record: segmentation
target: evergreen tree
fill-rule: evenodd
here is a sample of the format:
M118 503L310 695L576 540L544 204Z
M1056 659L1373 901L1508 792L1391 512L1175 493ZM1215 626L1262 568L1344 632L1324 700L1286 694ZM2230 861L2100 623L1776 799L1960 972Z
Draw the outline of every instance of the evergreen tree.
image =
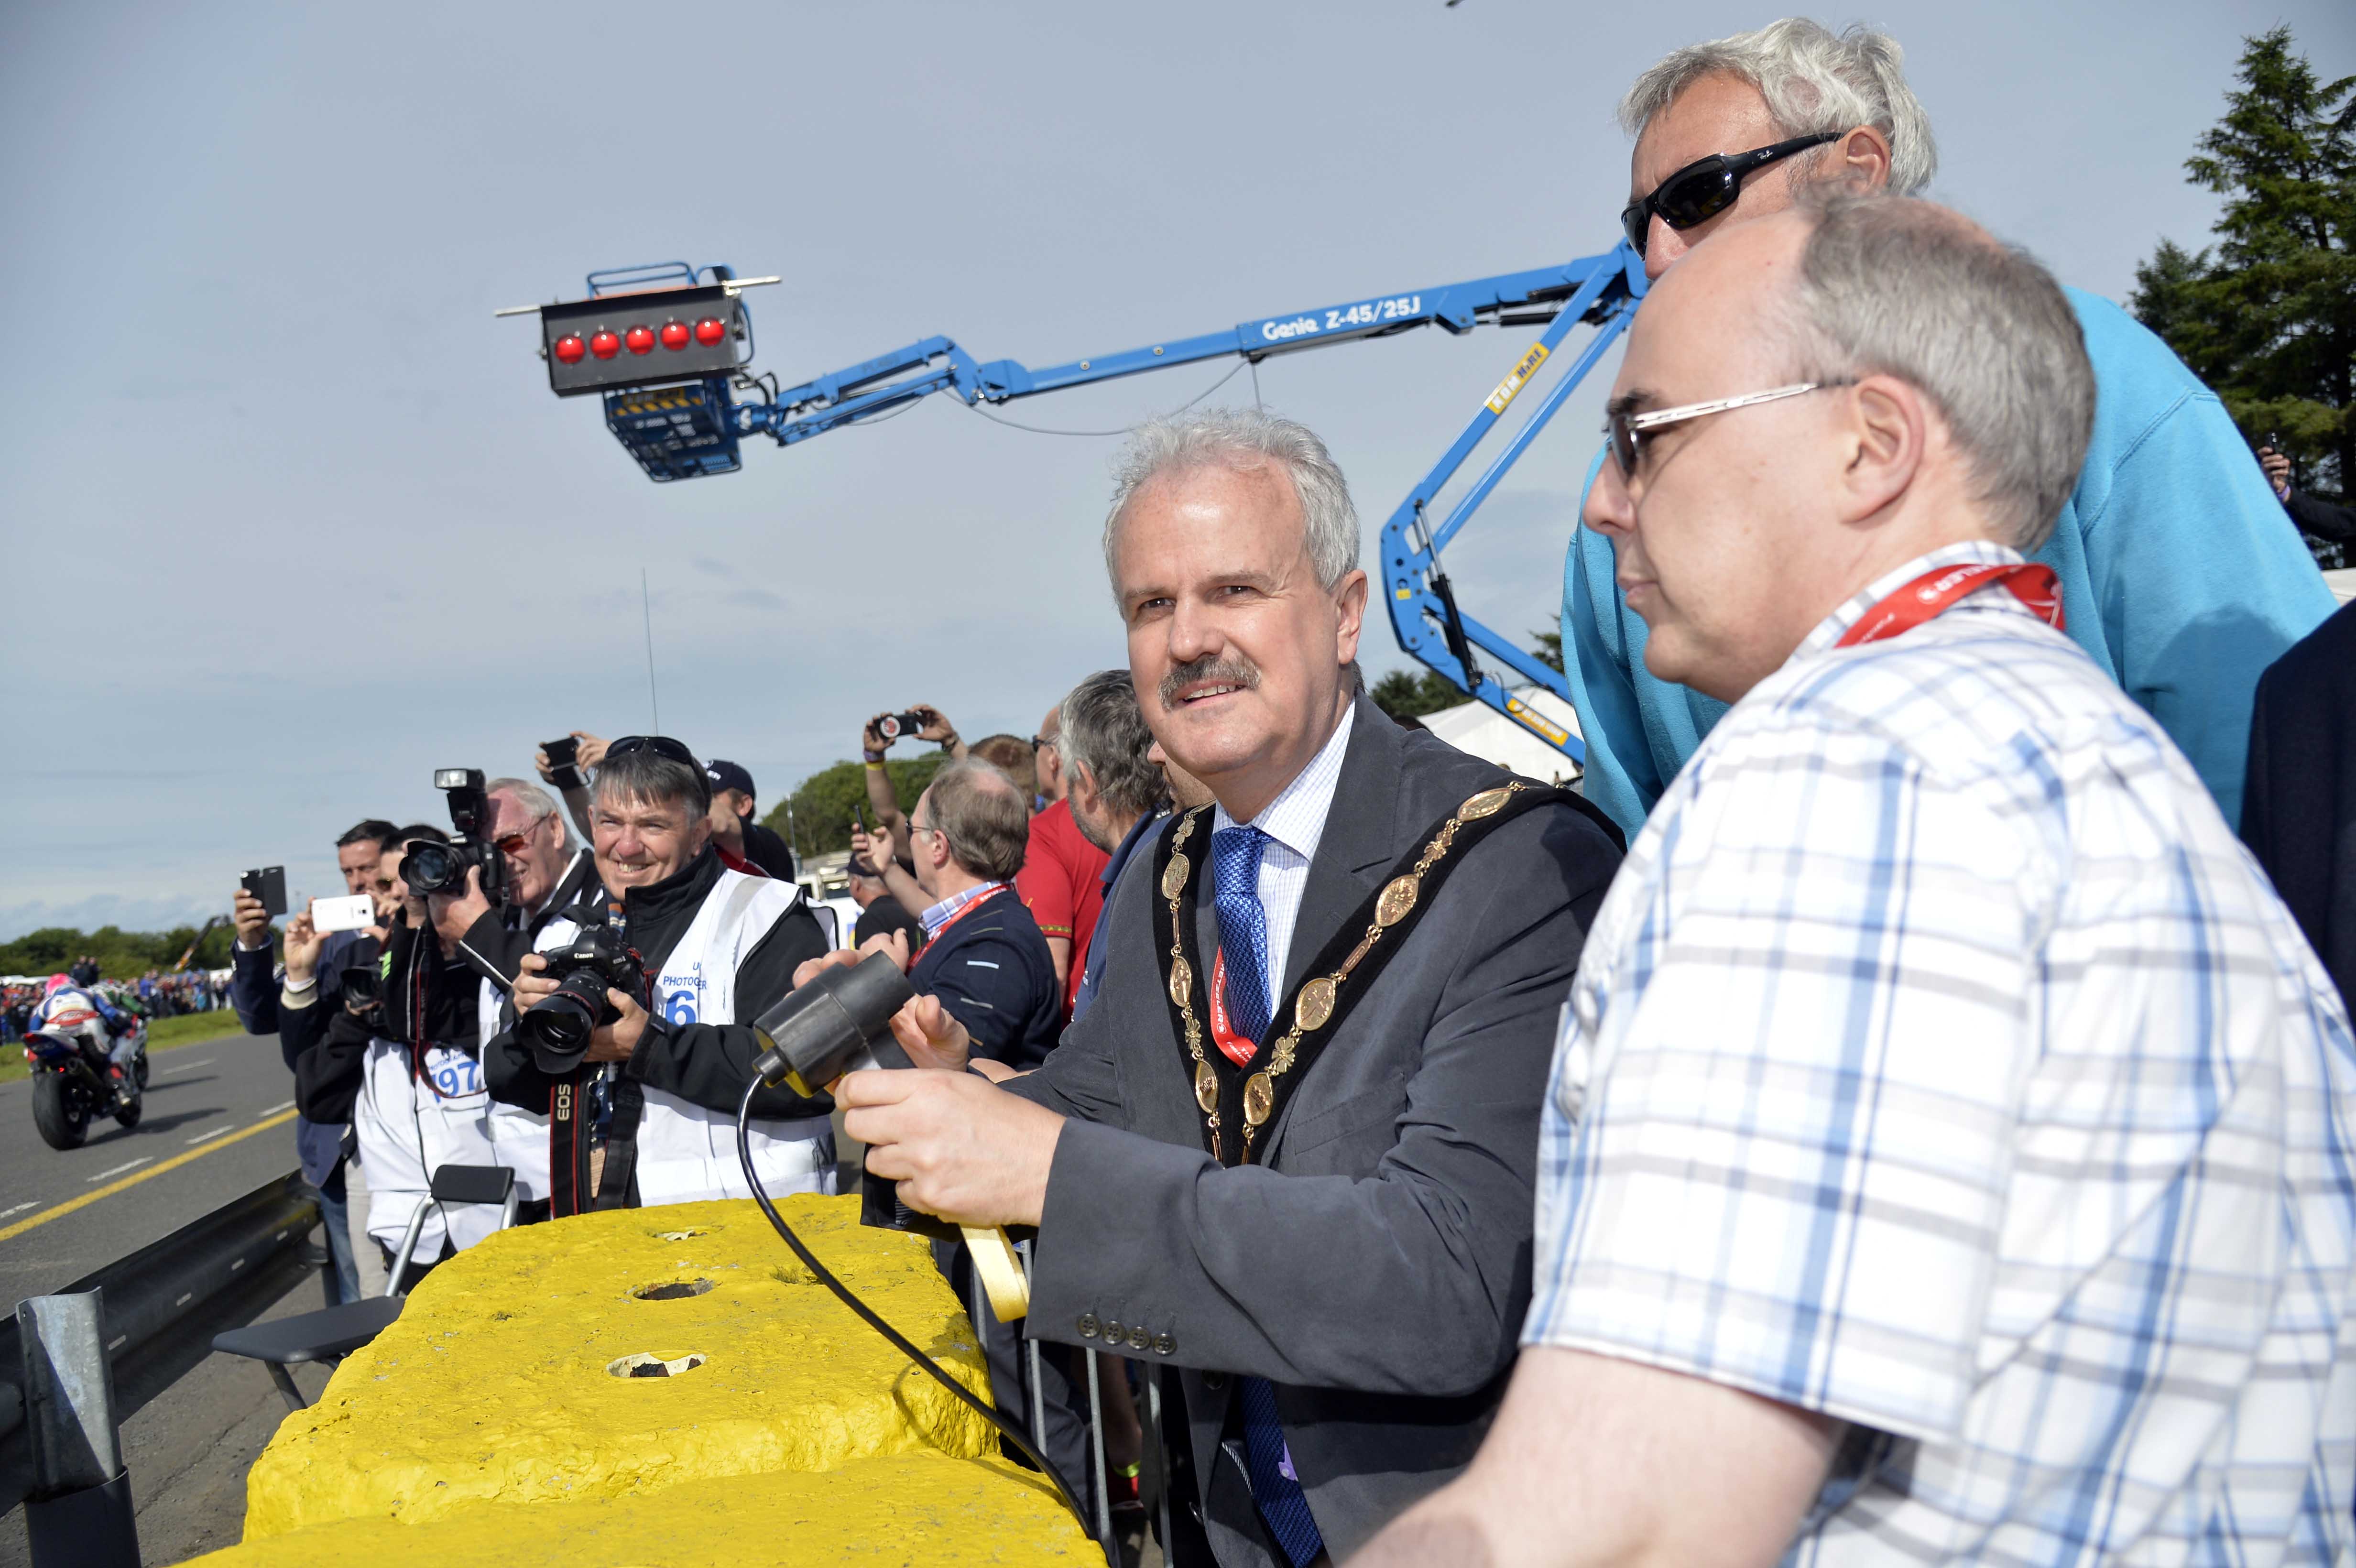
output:
M1418 718L1467 702L1472 699L1451 680L1435 671L1426 670L1413 674L1404 670L1393 670L1381 677L1370 690L1370 697L1384 712L1396 720Z
M2351 368L2356 368L2356 75L2321 83L2307 60L2294 53L2289 28L2280 27L2246 40L2226 112L2186 165L2189 181L2226 197L2212 246L2192 253L2164 239L2150 261L2139 266L2130 308L2213 389L2254 446L2277 435L2303 487L2345 490L2356 470L2356 422L2351 416Z

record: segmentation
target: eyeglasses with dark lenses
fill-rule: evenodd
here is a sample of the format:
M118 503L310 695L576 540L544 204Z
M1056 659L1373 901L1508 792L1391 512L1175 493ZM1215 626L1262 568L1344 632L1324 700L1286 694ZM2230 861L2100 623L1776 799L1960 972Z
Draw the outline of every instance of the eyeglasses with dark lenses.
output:
M1668 176L1650 194L1623 208L1622 224L1630 245L1641 257L1646 251L1651 218L1656 213L1673 229L1683 232L1709 219L1735 204L1746 176L1796 154L1838 139L1844 133L1826 132L1795 138L1742 153L1712 155L1688 165Z
M537 816L520 832L510 834L494 840L495 848L506 854L520 857L530 843L531 834L541 823L551 819L554 814L551 812Z
M669 737L634 735L620 738L611 742L605 750L605 756L609 759L640 751L648 751L663 758L701 769L701 765L691 751L682 743Z

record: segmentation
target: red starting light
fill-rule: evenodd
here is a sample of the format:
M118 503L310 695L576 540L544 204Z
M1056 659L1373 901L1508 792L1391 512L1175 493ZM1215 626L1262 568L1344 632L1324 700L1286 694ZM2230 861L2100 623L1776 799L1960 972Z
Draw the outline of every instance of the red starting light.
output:
M706 316L696 323L693 330L694 339L701 345L708 347L719 345L726 335L726 327L719 319Z
M577 335L568 335L557 340L553 347L553 351L557 359L565 365L574 365L582 361L588 349L583 338Z
M659 340L666 349L676 351L684 350L691 339L691 331L687 324L671 319L659 329Z
M625 335L625 346L635 355L644 355L651 352L656 343L654 332L642 325L630 327Z
M601 360L609 360L615 357L620 349L621 342L618 336L610 330L601 329L589 339L589 350Z

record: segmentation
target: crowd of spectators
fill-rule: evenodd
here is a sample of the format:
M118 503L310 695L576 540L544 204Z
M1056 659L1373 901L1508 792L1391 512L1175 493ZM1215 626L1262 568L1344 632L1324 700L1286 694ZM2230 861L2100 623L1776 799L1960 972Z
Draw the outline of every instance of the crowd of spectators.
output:
M213 1011L229 1006L229 971L162 971L152 969L132 979L97 977L87 981L78 978L82 974L97 975L96 959L79 959L66 972L79 983L112 1004L151 1020ZM0 987L0 1044L22 1041L31 1012L42 998L43 982L32 980Z

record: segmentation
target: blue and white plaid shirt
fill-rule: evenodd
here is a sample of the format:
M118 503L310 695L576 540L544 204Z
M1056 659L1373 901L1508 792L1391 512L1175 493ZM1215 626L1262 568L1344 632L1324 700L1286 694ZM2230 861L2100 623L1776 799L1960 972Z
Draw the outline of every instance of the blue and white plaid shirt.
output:
M2160 726L1999 587L1900 637L1842 651L1832 645L1873 602L1934 565L2021 559L1988 543L1945 548L1890 574L1847 603L1714 729L1653 813L1596 918L1567 1009L1542 1133L1534 1298L1523 1342L1594 1351L1709 1380L1854 1424L1833 1476L1785 1559L1790 1563L2349 1563L2356 1456L2356 1057L2346 1011L2297 928Z

